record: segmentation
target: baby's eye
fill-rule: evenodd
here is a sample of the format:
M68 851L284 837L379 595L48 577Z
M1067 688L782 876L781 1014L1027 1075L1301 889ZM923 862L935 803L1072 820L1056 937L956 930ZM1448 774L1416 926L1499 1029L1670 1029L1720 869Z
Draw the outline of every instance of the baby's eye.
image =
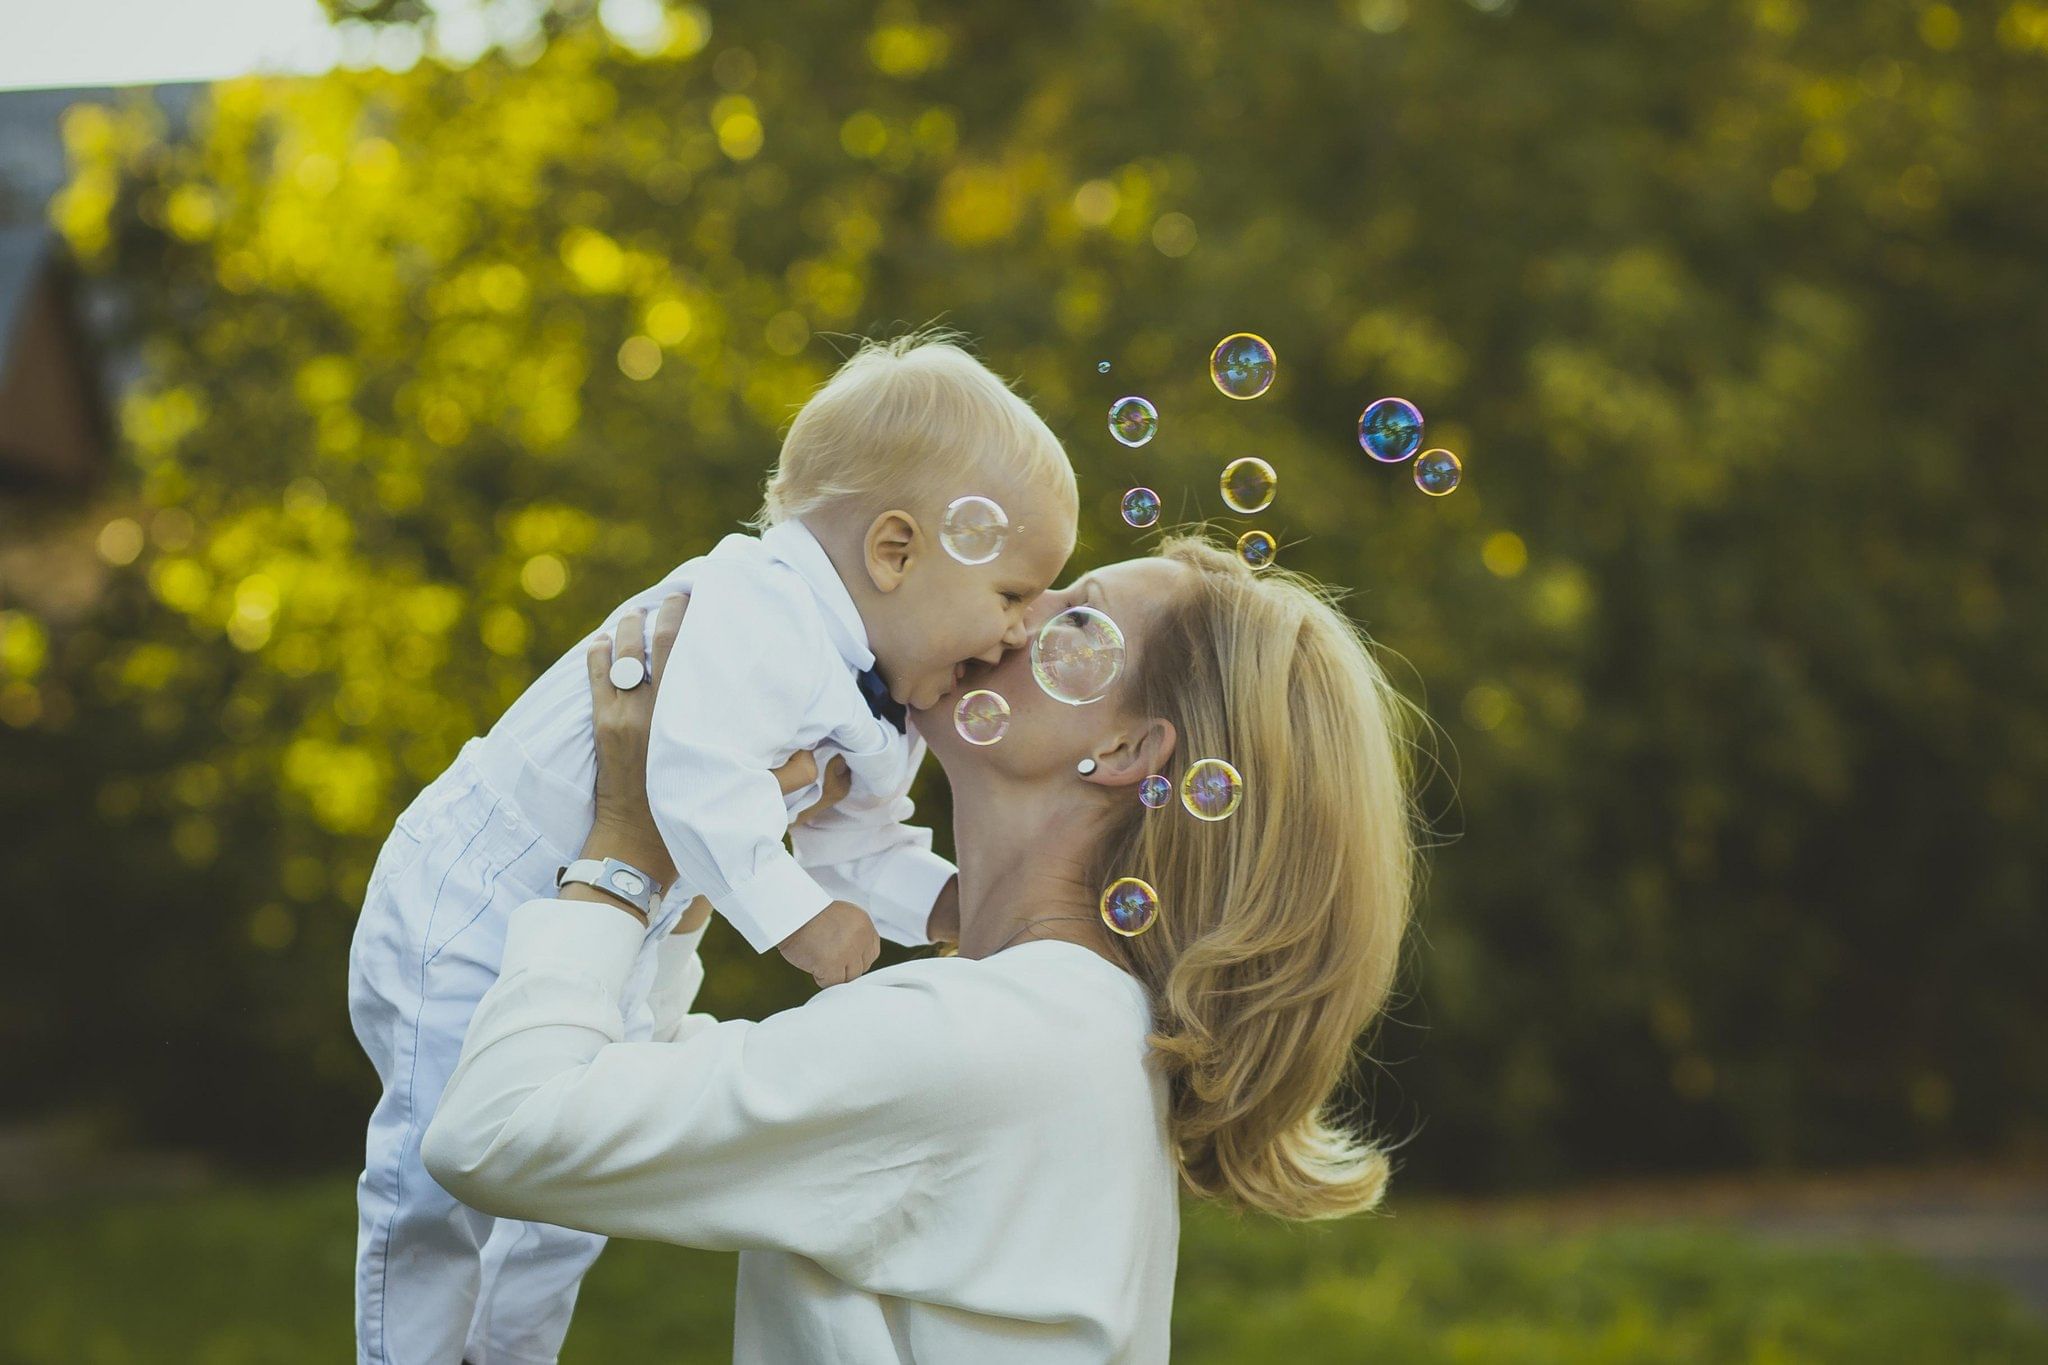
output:
M1002 595L1009 604L1014 606L1022 603L1023 599L1022 595L1018 593L1005 591Z

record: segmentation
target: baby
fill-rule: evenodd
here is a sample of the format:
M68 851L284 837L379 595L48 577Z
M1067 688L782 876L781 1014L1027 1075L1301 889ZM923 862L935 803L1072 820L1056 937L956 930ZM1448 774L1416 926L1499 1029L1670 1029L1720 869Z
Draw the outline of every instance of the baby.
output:
M787 435L753 536L734 534L617 607L605 624L683 591L691 600L657 696L646 771L649 805L678 872L671 887L617 863L578 865L570 876L597 880L648 911L649 926L626 993L628 1039L652 1035L647 995L661 945L694 895L703 895L757 953L772 948L826 986L865 972L884 938L925 944L930 913L956 872L930 850L930 830L910 826L909 788L926 748L905 717L949 702L965 664L1025 644L1024 611L1058 574L1073 548L1077 508L1074 473L1057 439L1025 401L957 345L923 335L865 345L801 409ZM350 955L350 1019L384 1086L371 1119L359 1194L356 1299L359 1361L408 1365L554 1361L582 1278L605 1239L557 1226L492 1220L447 1196L421 1167L419 1147L479 999L496 979L507 915L525 900L551 895L592 825L595 763L585 639L569 650L401 814L374 867ZM838 804L790 827L821 796L822 780L785 794L773 770L801 750L843 759L852 784Z

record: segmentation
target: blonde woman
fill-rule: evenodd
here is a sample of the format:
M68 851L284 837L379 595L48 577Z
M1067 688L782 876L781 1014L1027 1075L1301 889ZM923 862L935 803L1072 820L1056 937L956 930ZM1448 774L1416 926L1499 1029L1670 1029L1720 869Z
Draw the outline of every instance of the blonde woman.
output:
M932 938L957 943L957 955L917 959L846 982L760 1022L687 1015L705 914L692 912L663 950L662 1024L654 1042L622 1042L618 992L644 929L639 910L586 885L520 907L510 925L503 976L481 1005L424 1146L427 1169L464 1203L500 1216L741 1253L734 1351L739 1361L942 1362L1156 1361L1167 1359L1181 1189L1294 1219L1327 1218L1374 1208L1390 1177L1387 1152L1339 1129L1331 1116L1357 1040L1389 997L1410 912L1415 849L1403 704L1348 621L1303 581L1182 537L1156 555L1102 568L1034 603L1032 625L1072 605L1095 605L1123 627L1125 672L1100 704L1067 706L1035 686L1027 649L979 667L958 686L999 691L1013 708L1001 742L976 747L954 732L950 697L916 719L951 782L960 883L956 923L935 910ZM641 781L653 689L618 692L606 678L613 656L640 650L642 622L630 617L589 656L599 739L597 822L581 856L669 871ZM1217 822L1140 803L1141 780L1223 757L1244 776L1242 806ZM1099 909L1106 885L1130 875L1157 889L1160 913L1135 937L1112 932ZM657 622L654 656L664 661L681 604Z

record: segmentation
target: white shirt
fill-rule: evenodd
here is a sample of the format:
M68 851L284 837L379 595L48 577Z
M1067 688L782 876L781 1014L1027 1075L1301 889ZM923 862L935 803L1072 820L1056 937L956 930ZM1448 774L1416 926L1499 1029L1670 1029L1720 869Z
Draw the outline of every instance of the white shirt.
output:
M426 1169L454 1196L488 1214L741 1253L735 1324L736 1362L973 1362L977 1365L1166 1360L1179 1224L1164 1078L1145 1064L1150 1011L1138 981L1081 945L1030 940L985 959L921 958L862 976L760 1022L684 1015L700 976L692 934L663 945L655 1042L622 1043L619 991L644 932L630 916L607 904L532 900L513 912L499 980L482 1000L422 1148Z
M768 950L837 898L868 910L882 936L901 944L926 944L928 912L955 867L930 851L931 832L906 823L915 810L907 792L926 751L921 735L900 732L871 713L856 677L875 663L858 610L823 547L802 523L791 519L757 537L735 534L614 609L606 631L628 610L645 609L650 626L663 597L688 591L691 600L658 695L649 743L647 787L651 811L679 873L663 902L671 907L703 893L758 953ZM518 797L536 823L574 849L589 828L594 782L594 751L585 646L571 648L506 711L485 742L518 745L529 773ZM771 771L799 750L816 750L821 773L831 755L845 756L854 784L845 799L814 822L789 829L791 816L817 803L820 782L784 797Z

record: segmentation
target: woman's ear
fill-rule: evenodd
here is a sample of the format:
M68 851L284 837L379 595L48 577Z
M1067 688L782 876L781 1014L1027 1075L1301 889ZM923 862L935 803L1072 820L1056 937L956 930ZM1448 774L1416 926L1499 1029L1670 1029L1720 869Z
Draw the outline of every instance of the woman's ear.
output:
M1094 754L1096 769L1085 779L1101 786L1118 787L1133 786L1151 774L1164 772L1175 749L1178 734L1172 723L1162 718L1151 718L1122 733L1115 744Z
M868 529L863 544L865 567L876 590L885 593L894 591L904 579L918 547L920 532L916 518L903 510L889 510L877 516Z

